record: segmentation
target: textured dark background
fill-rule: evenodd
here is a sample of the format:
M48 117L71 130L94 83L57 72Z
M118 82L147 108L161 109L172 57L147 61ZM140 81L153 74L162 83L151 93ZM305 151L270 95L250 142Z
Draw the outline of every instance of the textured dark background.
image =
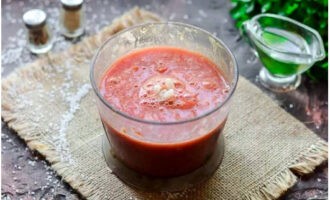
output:
M328 141L328 83L313 83L304 76L301 86L296 91L280 94L270 92L261 87L258 81L257 75L261 65L248 46L241 37L229 15L230 4L229 0L205 0L201 1L183 0L165 0L157 1L139 0L135 1L121 0L108 1L104 0L86 0L86 32L85 36L91 35L110 23L117 16L136 5L145 9L153 11L170 20L184 22L196 25L216 35L232 50L237 60L241 74L263 90L283 108L324 139ZM22 140L2 122L2 132L1 136L2 146L1 152L2 158L2 182L1 191L3 199L76 199L80 197L62 181L38 153L30 151ZM15 69L39 57L30 54L26 47L26 32L21 19L24 12L33 8L40 8L46 11L48 15L48 23L54 35L55 42L52 51L57 52L80 40L66 40L60 35L58 26L59 20L59 10L60 6L58 1L48 0L2 0L2 7L2 77L4 77ZM297 184L284 195L281 199L327 199L328 193L328 167L326 163L309 176L301 177Z

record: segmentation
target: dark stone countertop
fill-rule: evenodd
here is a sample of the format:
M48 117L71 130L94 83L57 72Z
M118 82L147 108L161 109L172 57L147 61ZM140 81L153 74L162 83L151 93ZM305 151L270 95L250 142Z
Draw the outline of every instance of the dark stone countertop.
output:
M93 34L111 22L113 18L136 5L155 12L170 20L184 22L196 25L210 32L215 34L227 44L236 57L241 74L259 87L289 113L305 124L309 128L324 139L328 141L328 83L314 83L303 76L302 84L296 91L278 94L267 91L260 84L256 78L261 65L247 44L242 40L229 15L230 4L229 0L206 0L202 1L182 0L162 0L158 1L140 0L136 1L122 0L109 1L105 0L92 1L86 0L86 32L85 36ZM1 191L3 199L77 199L80 197L68 185L63 182L37 152L33 152L27 148L25 144L6 124L2 122L2 132L1 136L2 146L1 152L2 158L2 182ZM22 20L23 12L33 8L40 8L46 11L48 15L48 22L55 37L55 43L52 51L59 52L78 40L66 40L60 35L58 26L60 5L58 1L44 0L3 0L2 5L2 77L4 77L15 69L38 58L37 56L30 54L26 47L26 35ZM316 169L315 173L300 178L297 184L286 193L281 199L327 199L328 193L328 167L326 163Z

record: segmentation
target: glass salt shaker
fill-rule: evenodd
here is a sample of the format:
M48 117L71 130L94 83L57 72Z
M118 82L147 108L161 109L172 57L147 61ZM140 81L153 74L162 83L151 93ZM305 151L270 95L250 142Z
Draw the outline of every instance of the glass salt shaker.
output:
M70 38L74 38L79 36L83 34L84 32L84 28L85 22L84 15L83 0L61 0L62 8L61 7L60 25L62 34L66 37Z
M38 9L33 9L24 13L23 17L23 21L28 31L28 47L31 52L36 54L40 54L48 52L52 47L53 46L52 41L52 37L47 25L47 17L46 13L42 10Z

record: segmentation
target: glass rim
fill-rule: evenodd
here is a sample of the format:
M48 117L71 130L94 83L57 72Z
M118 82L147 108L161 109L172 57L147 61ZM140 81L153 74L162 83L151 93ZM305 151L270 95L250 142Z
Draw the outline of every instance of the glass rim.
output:
M263 17L268 17L277 19L288 22L305 29L313 34L317 39L319 43L320 50L320 54L316 53L317 54L309 53L295 53L273 49L272 49L262 41L258 38L257 38L252 35L260 45L264 48L271 51L275 51L282 54L288 54L297 57L302 57L305 59L314 59L317 61L324 59L325 55L324 44L319 33L314 29L300 22L285 16L269 13L263 13L256 15L250 20L244 21L243 25L250 22L254 22Z
M238 81L239 74L236 60L233 54L230 50L221 40L214 36L210 33L198 27L189 24L178 22L148 22L141 24L132 26L116 33L106 40L98 49L96 53L93 58L90 68L90 79L92 87L94 91L97 96L107 108L111 109L114 112L128 119L138 122L146 124L159 125L169 125L182 124L191 122L196 121L210 115L224 106L232 96L236 88ZM164 122L150 120L146 120L128 115L128 114L119 110L113 106L107 101L103 97L100 93L96 82L94 78L94 67L97 60L101 52L108 44L111 41L117 37L122 34L133 30L140 27L147 26L151 26L153 25L171 25L180 26L184 27L191 28L204 33L210 37L212 37L216 42L221 44L224 49L226 50L230 57L233 62L233 66L234 70L233 79L229 82L230 86L230 90L224 101L217 106L206 112L196 117L183 120Z

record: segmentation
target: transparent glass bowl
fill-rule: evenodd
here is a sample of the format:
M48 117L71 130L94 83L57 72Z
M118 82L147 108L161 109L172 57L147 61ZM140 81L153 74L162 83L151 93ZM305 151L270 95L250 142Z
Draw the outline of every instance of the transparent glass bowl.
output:
M259 75L262 85L274 91L280 92L284 92L296 89L299 85L301 79L300 74L307 70L317 61L319 61L325 58L325 54L323 42L317 31L307 26L287 17L273 14L260 14L243 23L242 28L243 34L255 51L256 55L258 56L264 67L260 71Z
M218 167L222 159L224 151L224 141L221 133L224 127L229 110L230 100L234 92L238 78L238 71L234 57L227 47L221 41L205 31L196 27L180 23L166 22L168 23L148 23L127 29L111 37L98 51L91 66L90 78L96 97L97 105L106 134L103 144L103 152L108 165L119 178L128 184L141 189L164 191L174 191L181 190L196 184L209 178ZM117 59L133 51L144 48L158 46L167 46L181 48L200 53L212 60L223 73L229 84L230 90L224 102L203 115L188 120L167 122L148 121L132 117L118 110L107 102L99 92L99 84L105 73ZM152 136L153 140L144 140L133 133L137 131ZM165 142L157 139L157 135L167 134L171 140Z

